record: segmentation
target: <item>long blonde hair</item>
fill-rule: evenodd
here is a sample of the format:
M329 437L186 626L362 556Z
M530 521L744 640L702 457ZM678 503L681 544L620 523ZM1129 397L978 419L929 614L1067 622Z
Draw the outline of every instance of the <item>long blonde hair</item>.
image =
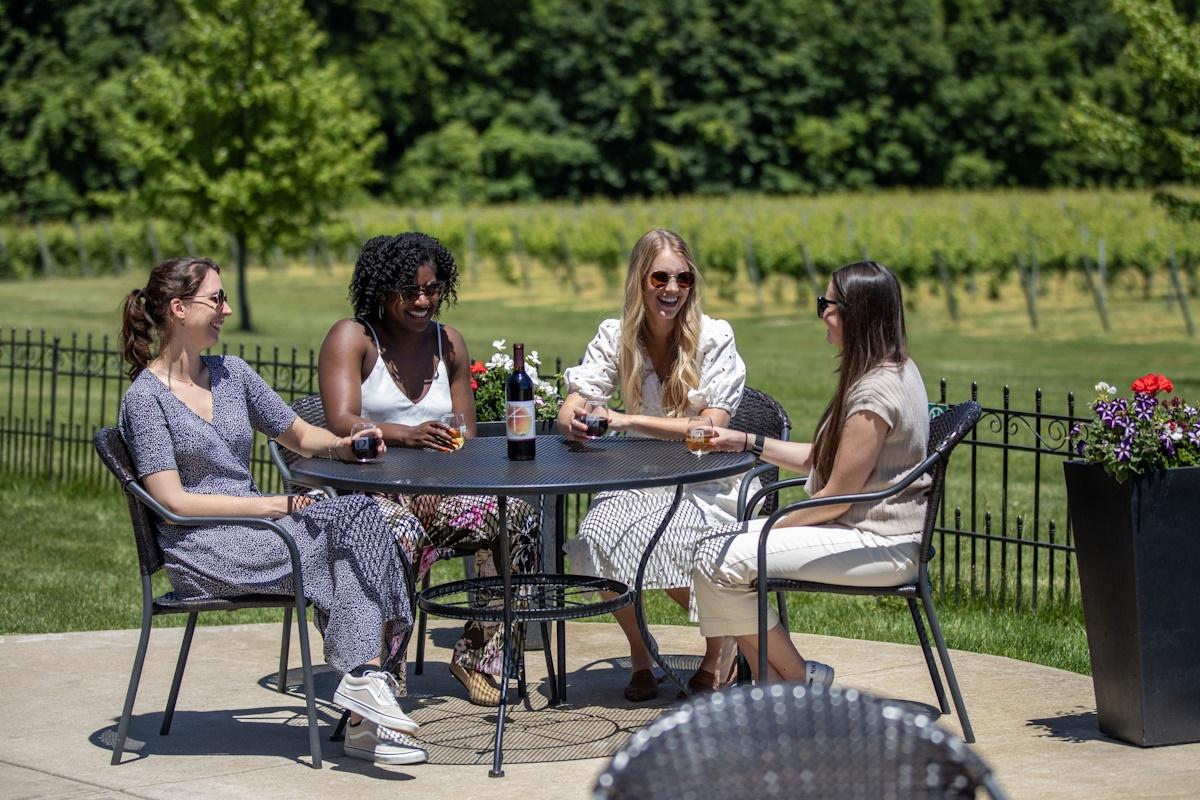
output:
M664 229L653 229L643 235L635 244L631 253L625 284L625 299L622 323L619 359L619 376L624 407L628 412L639 413L643 404L642 377L645 365L644 347L648 344L649 328L644 294L647 278L658 255L668 249L683 261L695 275L696 280L675 320L669 350L673 358L661 394L663 410L666 416L686 416L689 412L688 392L699 387L700 373L698 361L702 316L700 298L702 277L689 247L678 234Z

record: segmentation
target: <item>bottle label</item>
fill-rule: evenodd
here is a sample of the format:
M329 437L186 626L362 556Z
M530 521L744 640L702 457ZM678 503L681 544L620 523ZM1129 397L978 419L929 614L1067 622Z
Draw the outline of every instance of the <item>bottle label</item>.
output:
M536 432L536 418L534 401L506 401L506 435L509 440L531 440L535 438Z

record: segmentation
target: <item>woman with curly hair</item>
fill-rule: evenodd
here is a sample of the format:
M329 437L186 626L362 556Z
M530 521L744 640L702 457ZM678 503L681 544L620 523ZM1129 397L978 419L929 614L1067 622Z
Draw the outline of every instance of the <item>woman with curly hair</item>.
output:
M586 438L585 405L588 401L607 403L619 390L625 411L608 410L609 430L666 439L685 439L689 417L704 416L715 426L727 426L740 401L745 381L745 366L737 352L730 324L702 314L700 299L701 274L687 244L674 232L658 229L643 234L632 250L626 278L623 317L602 322L580 365L564 372L568 394L557 420L564 437ZM575 538L566 544L574 572L601 576L633 585L642 553L673 500L674 488L603 492L596 497ZM686 609L690 603L691 569L694 544L707 529L736 521L738 477L685 487L682 501L648 566L643 588L660 588ZM628 701L645 701L657 696L657 681L652 672L650 654L638 631L633 610L628 607L614 614L630 642L632 675L624 693ZM690 685L694 691L713 691L732 662L732 642L711 641Z
M463 413L467 437L475 436L475 404L470 382L470 358L461 332L435 321L442 306L455 302L458 271L451 253L433 237L418 232L375 237L364 244L356 263L349 292L355 316L335 323L327 334L318 357L320 390L329 429L348 434L355 422L376 422L387 445L448 451L454 446L453 432L440 418L449 411ZM416 536L403 543L419 582L437 559L453 556L458 549L475 550L478 575L497 575L492 558L499 532L496 497L479 496L396 495L389 498L419 522ZM470 621L454 648L450 671L466 687L471 703L487 706L499 705L503 644L502 626ZM540 564L540 514L528 504L514 499L507 508L512 574L535 572Z

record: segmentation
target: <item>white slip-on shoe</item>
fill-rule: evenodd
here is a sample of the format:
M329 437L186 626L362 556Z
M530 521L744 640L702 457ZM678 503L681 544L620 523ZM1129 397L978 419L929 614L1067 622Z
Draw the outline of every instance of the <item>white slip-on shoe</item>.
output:
M333 702L342 708L358 714L382 727L394 729L406 734L415 734L420 726L402 711L396 699L398 687L395 677L386 671L366 671L360 678L346 673L335 691Z
M806 660L806 682L809 687L819 685L826 690L830 687L834 679L835 670L830 666L823 663L810 660Z
M358 725L347 725L343 746L345 755L385 765L407 765L425 763L427 759L427 752L419 742L393 729L377 725L364 719Z

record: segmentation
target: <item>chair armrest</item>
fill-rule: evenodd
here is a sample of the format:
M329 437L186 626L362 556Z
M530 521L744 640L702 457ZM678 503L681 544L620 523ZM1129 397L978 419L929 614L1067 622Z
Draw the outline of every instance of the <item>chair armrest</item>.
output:
M796 486L804 486L807 482L807 476L799 476L791 478L784 479L760 486L759 490L750 498L748 502L744 502L744 493L749 485L745 480L739 493L738 518L742 521L748 520L754 513L758 506L767 495L785 488ZM750 473L750 475L770 468L774 465L762 465Z
M300 563L299 554L292 536L280 525L272 519L243 516L194 516L180 515L170 511L160 503L136 481L130 481L124 485L138 500L163 519L177 525L186 526L239 525L256 529L269 530L282 539L289 552L294 573L300 575Z
M767 535L776 522L785 515L800 510L842 504L852 504L882 500L895 495L909 486L926 473L945 456L939 452L934 452L906 474L904 478L886 489L875 492L827 496L798 501L779 508L771 514L763 528L760 538L760 551L764 547ZM776 486L788 481L781 481L771 486Z

